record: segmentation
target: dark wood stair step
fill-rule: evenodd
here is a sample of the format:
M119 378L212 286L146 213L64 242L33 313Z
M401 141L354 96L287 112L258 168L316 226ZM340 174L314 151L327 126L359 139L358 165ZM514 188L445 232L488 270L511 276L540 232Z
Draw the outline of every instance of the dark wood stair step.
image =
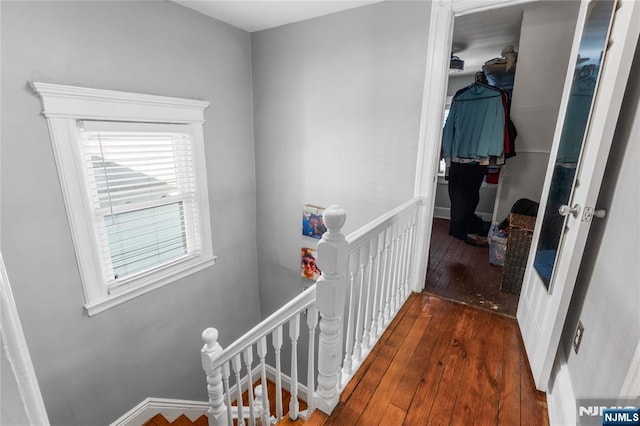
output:
M202 415L194 421L191 421L188 417L183 414L181 415L172 422L169 422L162 414L158 414L153 417L144 423L143 426L208 426L208 420L206 415Z

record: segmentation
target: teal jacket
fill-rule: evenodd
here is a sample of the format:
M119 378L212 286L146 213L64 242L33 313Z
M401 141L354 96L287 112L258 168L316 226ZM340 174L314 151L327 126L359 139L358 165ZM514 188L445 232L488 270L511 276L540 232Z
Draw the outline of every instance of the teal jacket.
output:
M479 159L491 156L499 156L503 153L505 137L505 114L501 91L477 84L473 84L464 90L457 93L453 100L443 133L443 156L448 157L475 158Z

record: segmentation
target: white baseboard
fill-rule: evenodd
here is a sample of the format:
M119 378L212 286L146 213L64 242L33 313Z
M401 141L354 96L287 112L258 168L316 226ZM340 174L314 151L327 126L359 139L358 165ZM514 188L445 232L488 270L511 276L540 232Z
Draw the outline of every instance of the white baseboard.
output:
M115 421L110 424L110 426L139 426L156 415L161 413L169 422L173 422L178 417L183 414L187 416L192 422L201 416L206 414L209 407L208 402L170 399L154 398L151 397L144 400ZM276 381L276 369L270 365L266 365L267 378L275 383ZM290 392L291 390L291 378L283 373L281 376L282 387ZM307 387L299 383L298 387L299 399L306 401L307 395ZM252 368L252 378L255 380L260 378L260 367L259 365ZM229 391L232 403L235 402L237 394L237 388L234 384ZM246 374L241 380L242 389L247 389L248 381Z
M110 424L110 426L139 426L156 415L161 413L170 423L183 414L193 421L203 415L206 415L209 406L208 402L195 401L171 399L153 398L151 397L144 400L137 405L118 419Z
M635 352L628 370L627 375L623 384L621 392L621 398L637 397L640 390L640 341L638 341Z
M441 207L435 206L434 211L433 217L437 218L450 220L450 208L445 207ZM480 216L483 221L491 222L493 218L493 213L481 212L476 212L476 215Z
M275 367L265 364L267 380L269 380L276 384L276 371ZM283 373L281 376L281 380L282 388L290 392L291 392L291 378L287 375ZM299 383L298 386L298 397L302 400L306 401L306 397L307 387ZM255 381L261 379L260 367L260 363L252 368L252 379ZM235 385L230 388L230 393L232 404L237 398L237 386ZM241 383L242 389L246 390L248 383L248 376L244 375L241 379Z
M572 386L571 379L563 348L559 348L558 357L554 366L555 376L552 387L547 393L547 401L549 421L550 426L556 425L560 426L577 424L576 411L576 397Z
M266 371L267 379L275 383L276 381L276 369L270 365L266 365ZM281 376L282 387L291 393L291 378L287 375L283 373ZM307 387L299 383L298 386L298 398L306 402L307 400Z

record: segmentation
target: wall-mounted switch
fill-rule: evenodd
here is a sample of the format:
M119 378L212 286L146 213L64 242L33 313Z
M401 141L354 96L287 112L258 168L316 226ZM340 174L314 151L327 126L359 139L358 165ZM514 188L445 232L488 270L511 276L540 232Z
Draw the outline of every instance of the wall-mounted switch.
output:
M576 354L577 354L579 349L584 332L584 326L580 320L578 322L573 341L573 347Z

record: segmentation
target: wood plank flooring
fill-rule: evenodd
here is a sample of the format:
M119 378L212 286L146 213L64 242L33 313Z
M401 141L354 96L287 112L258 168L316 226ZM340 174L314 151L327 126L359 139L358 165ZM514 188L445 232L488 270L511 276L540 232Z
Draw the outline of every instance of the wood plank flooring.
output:
M449 301L427 293L412 294L353 379L342 393L340 402L330 417L317 410L304 425L404 425L411 426L436 425L548 425L545 393L536 391L520 337L516 321L506 316Z
M443 298L489 310L515 318L519 295L500 290L502 267L489 264L489 248L473 246L448 235L449 220L435 218L433 223L433 227L428 271L425 287L426 292L437 295Z

